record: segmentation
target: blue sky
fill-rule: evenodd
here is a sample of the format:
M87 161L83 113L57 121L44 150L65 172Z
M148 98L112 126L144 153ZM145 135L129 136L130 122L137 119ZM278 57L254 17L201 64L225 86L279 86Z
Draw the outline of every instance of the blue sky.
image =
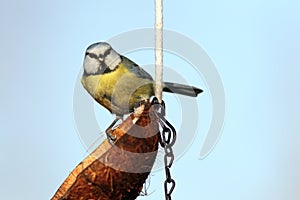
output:
M203 127L199 126L195 137L187 150L173 165L172 174L177 183L172 199L205 199L209 200L228 199L232 200L299 199L300 171L300 156L299 95L300 85L298 75L300 71L300 5L298 1L266 1L185 1L184 3L165 1L164 14L165 29L173 30L190 38L203 48L215 65L223 82L226 98L226 117L221 138L209 156L202 160L198 159L201 146L204 140L211 112L210 95L209 90L197 99L200 118L203 122ZM69 173L86 155L86 148L78 134L74 120L73 97L77 78L81 69L85 49L93 42L107 40L116 35L136 29L154 27L154 6L152 1L58 1L13 1L3 2L0 9L1 38L0 85L1 96L0 113L0 175L2 179L0 192L2 199L49 199ZM157 171L152 174L149 191L153 194L138 199L163 199L163 189L164 171ZM127 54L136 62L143 65L153 63L154 57L150 50ZM165 95L169 109L168 118L176 124L181 121L172 96ZM107 111L95 105L98 120L105 119L103 127L107 126L111 117ZM190 83L208 89L204 81L182 73L184 77ZM166 55L166 64L173 70L180 72L184 67L172 64L177 58ZM184 135L179 132L183 140Z

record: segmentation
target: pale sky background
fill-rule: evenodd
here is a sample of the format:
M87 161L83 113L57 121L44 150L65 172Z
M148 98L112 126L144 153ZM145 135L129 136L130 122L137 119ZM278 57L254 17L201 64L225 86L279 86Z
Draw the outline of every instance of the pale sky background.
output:
M172 168L172 175L177 183L172 199L239 200L296 200L300 199L300 127L299 123L300 115L300 82L298 76L300 69L300 1L267 0L263 1L190 1L165 1L165 28L178 32L189 37L201 46L213 61L223 81L226 97L226 118L221 138L209 156L202 160L198 160L207 127L200 126L194 141L181 158L175 162ZM1 1L0 12L0 55L0 89L1 93L0 114L0 194L1 199L26 199L31 200L50 199L71 170L86 156L86 150L76 129L73 111L73 93L76 80L81 69L85 48L93 42L106 40L121 33L139 28L154 27L154 1L56 1L22 1ZM155 171L151 176L149 191L152 195L138 199L164 199L163 189L164 171ZM127 55L140 64L149 64L153 59L153 54L148 52L140 52ZM201 113L201 118L210 117L209 108L209 91L198 98L200 108L205 108ZM208 89L202 80L185 77L192 84ZM168 119L176 122L178 113L169 108ZM98 115L110 118L110 113L96 105L99 111ZM182 70L182 65L169 66L176 71ZM108 126L107 121L102 127Z

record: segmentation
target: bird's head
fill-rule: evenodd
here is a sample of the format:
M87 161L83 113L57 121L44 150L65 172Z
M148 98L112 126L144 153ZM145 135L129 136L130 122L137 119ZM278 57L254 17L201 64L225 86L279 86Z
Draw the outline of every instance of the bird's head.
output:
M107 43L103 42L99 42L91 45L87 48L85 55L83 67L84 67L84 74L87 75L91 75L102 74L106 72L112 71L118 66L121 61L121 56Z

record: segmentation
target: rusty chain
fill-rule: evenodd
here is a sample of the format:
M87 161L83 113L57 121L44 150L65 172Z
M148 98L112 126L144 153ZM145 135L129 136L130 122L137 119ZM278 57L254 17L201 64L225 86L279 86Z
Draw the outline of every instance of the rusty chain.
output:
M156 96L152 101L152 105L154 105L154 109L156 109L156 112L160 120L159 121L162 131L160 131L160 135L159 140L160 144L164 149L165 153L164 158L165 169L166 179L164 183L165 199L167 200L171 200L171 195L175 187L175 181L171 176L171 174L170 169L173 163L174 159L174 155L173 150L172 148L175 143L176 139L176 131L174 127L165 119L165 103L162 101L161 105L157 100Z

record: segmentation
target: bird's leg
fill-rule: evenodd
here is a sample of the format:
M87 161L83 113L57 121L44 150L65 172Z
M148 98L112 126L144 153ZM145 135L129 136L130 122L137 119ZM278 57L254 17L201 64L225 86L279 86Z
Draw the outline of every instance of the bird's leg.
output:
M123 116L117 115L115 119L114 120L106 130L105 133L106 131L107 138L112 145L113 143L116 139L116 136L114 135L112 135L112 133L114 129L113 129L115 125L118 121L123 119Z

